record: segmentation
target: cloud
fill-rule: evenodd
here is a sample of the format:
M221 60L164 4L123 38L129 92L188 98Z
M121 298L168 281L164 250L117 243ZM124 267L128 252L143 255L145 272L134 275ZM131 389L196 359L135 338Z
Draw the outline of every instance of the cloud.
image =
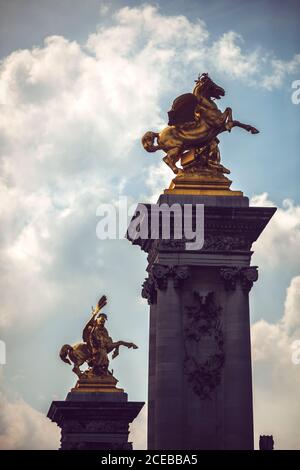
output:
M252 325L252 343L254 386L254 404L255 442L258 443L260 434L273 434L276 449L300 449L300 436L298 423L300 419L299 402L299 392L300 382L299 365L292 364L293 342L300 339L299 309L300 305L300 275L292 279L287 291L283 317L278 323L271 323L261 320Z
M220 73L228 75L235 79L244 78L250 79L258 73L259 69L259 54L258 50L248 53L243 52L241 46L244 42L242 36L233 31L229 31L221 36L221 38L214 43L211 49L211 54L216 62L218 70Z
M300 310L300 276L293 278L291 283L287 291L287 295L285 303L285 313L283 319L283 324L286 331L290 334L300 334L300 314L299 316Z
M175 176L173 174L170 170L163 162L160 162L160 165L150 166L147 172L147 177L145 181L147 188L149 188L151 195L149 199L149 203L156 203L163 190L169 187L171 179Z
M243 37L234 31L230 31L225 33L213 43L208 51L213 60L211 67L223 75L226 75L232 79L239 79L250 85L267 89L269 91L281 87L288 76L299 75L300 69L300 54L296 54L289 60L282 60L276 57L273 52L264 50L261 48L257 48L251 51L245 50L245 45Z
M19 399L13 402L9 400L1 394L0 425L0 449L5 450L28 450L32 449L37 450L42 450L51 449L55 450L59 448L60 432L59 428L53 423L43 414L39 412L26 403L23 399Z
M129 442L132 441L134 450L146 450L147 448L147 404L146 402L141 411L137 417L130 426Z
M288 75L299 74L300 64L300 54L295 54L291 60L285 61L275 58L271 60L271 64L272 72L270 75L264 75L262 82L262 86L269 90L281 87L285 79Z
M254 258L256 264L274 268L279 266L284 258L285 264L292 268L299 268L299 258L294 254L300 251L300 206L296 205L291 199L285 199L282 203L282 207L279 207L267 226L262 233L258 240L254 245L254 249L255 253ZM253 206L268 206L275 207L275 204L269 200L267 192L252 198L250 204Z
M57 450L60 445L60 429L56 424L51 422L44 414L38 411L33 408L21 398L14 401L8 399L5 395L1 393L0 424L0 450L48 450ZM147 449L147 438L146 434L147 424L147 406L145 404L138 416L130 426L129 441L133 442L133 446L134 450Z
M28 336L38 349L39 336L47 333L49 344L55 345L63 335L80 335L77 327L82 321L82 311L102 289L110 288L116 299L112 301L113 311L122 311L125 304L133 314L147 309L136 301L145 263L139 253L134 254L131 247L118 242L102 244L96 237L96 209L100 203L115 202L119 194L130 194L130 198L154 200L171 179L171 173L165 166L154 167L151 161L140 157L142 150L139 140L145 130L162 127L166 118L161 106L162 99L172 92L172 97L186 85L187 77L208 70L259 85L261 76L266 76L265 62L257 51L247 51L241 37L231 31L213 41L205 24L199 20L190 21L184 15L162 15L156 7L144 5L136 8L122 7L106 25L91 33L85 45L60 36L49 36L41 46L13 52L0 63L0 193L1 197L0 222L5 229L0 232L0 281L2 288L0 325L9 337L8 348L17 356L16 363L22 362L23 352L28 347ZM283 207L272 233L266 229L265 242L258 241L257 251L263 261L277 263L284 252L284 236L294 249L298 248L298 207L291 203ZM4 402L12 414L19 412L26 422L39 421L38 414L22 401L14 403ZM136 336L146 337L144 322L134 317L132 324L126 315L113 323L122 331L129 326ZM25 374L27 382L40 368L39 357L31 357L31 367ZM265 87L279 86L284 78L279 62L269 62L268 66L275 69L280 79ZM278 254L267 258L266 251L272 246L278 248ZM287 72L294 73L299 65L293 58ZM10 367L8 374L19 373L18 364ZM6 445L24 446L10 437ZM263 242L267 250L259 249ZM139 372L145 368L139 363ZM50 317L52 328L47 323Z

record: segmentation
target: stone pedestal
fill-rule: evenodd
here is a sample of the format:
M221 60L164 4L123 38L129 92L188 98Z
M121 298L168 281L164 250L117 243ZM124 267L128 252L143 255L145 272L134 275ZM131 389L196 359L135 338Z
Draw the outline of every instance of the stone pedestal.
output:
M47 416L61 428L61 450L132 450L132 443L128 441L129 425L137 416L144 404L143 402L128 402L127 394L120 389L113 389L110 391L95 391L97 385L96 380L93 384L81 383L79 382L68 395L65 401L53 401L48 412Z
M137 239L131 241L148 253L148 276L144 282L142 294L147 299L150 306L150 322L148 416L148 449L253 449L253 424L249 300L249 293L258 276L257 267L250 265L252 252L251 245L258 237L276 210L272 208L249 207L248 198L241 196L197 196L164 194L159 199L158 204L204 204L204 246L199 250L186 250L186 239ZM146 205L150 222L150 205Z

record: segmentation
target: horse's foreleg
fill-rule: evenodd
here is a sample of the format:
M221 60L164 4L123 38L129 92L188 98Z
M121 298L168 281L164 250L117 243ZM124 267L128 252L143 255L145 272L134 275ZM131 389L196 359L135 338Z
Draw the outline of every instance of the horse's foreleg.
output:
M110 349L107 351L110 352L113 350L114 350L112 357L113 359L119 355L119 347L122 346L129 348L137 349L139 347L134 344L134 343L123 341L122 340L111 344Z
M231 121L233 120L232 113L232 108L228 107L227 107L224 112L223 114L226 116L226 121Z
M136 349L139 348L133 343L132 342L119 341L116 343L114 343L118 346L116 347L122 346L126 346L124 347Z
M112 358L113 359L119 355L119 346L120 345L116 346L113 353Z
M224 112L223 114L224 120L225 130L228 130L226 131L231 132L232 126L233 128L233 123L232 108L228 107L227 107Z

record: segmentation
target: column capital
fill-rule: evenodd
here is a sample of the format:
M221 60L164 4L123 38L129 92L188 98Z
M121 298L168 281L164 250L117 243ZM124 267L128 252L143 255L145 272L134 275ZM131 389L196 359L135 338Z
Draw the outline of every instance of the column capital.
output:
M190 274L188 266L174 265L169 265L153 264L150 270L148 278L146 278L142 286L142 297L147 299L149 304L156 303L156 295L157 289L161 290L165 290L167 288L169 279L172 279L174 283L175 288L179 287L180 283L185 280L189 278Z
M242 288L244 292L248 292L252 289L253 284L258 278L258 273L257 266L242 267L235 266L231 267L222 267L220 270L220 274L224 282L224 286L227 291L236 289L236 285L238 281L241 283Z

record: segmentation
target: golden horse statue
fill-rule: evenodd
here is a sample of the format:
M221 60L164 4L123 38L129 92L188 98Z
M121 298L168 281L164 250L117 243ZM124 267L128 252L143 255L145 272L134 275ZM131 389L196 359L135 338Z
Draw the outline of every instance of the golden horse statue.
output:
M83 342L72 345L67 344L63 345L60 351L60 358L65 362L69 364L74 363L73 371L80 379L85 373L80 370L80 366L86 362L90 368L88 372L93 375L101 376L112 375L108 370L109 363L108 354L113 351L113 360L119 353L119 347L122 346L129 348L137 349L137 346L133 343L122 341L113 342L113 341L104 325L107 318L106 314L99 312L105 306L107 302L106 296L102 296L99 301L95 309L92 308L92 317L86 325L83 331Z
M225 90L214 83L206 72L196 79L196 84L192 93L183 94L174 100L172 108L168 113L169 117L168 127L164 128L160 133L150 131L145 133L142 139L142 143L146 151L150 152L154 152L158 150L163 150L167 153L163 160L172 170L176 175L184 171L175 165L184 155L186 151L195 148L199 150L206 148L207 152L211 152L218 142L217 136L224 131L230 131L234 127L240 127L253 134L260 132L252 126L233 119L232 114L232 109L228 106L224 112L220 111L215 103L214 99L219 99L225 95Z

